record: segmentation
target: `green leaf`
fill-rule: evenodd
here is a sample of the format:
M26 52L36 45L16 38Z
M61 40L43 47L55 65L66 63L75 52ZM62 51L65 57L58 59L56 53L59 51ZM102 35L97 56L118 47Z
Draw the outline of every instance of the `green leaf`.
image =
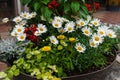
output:
M42 3L46 5L51 1L49 0L41 0Z
M44 6L45 7L41 8L41 12L46 19L49 20L52 14L52 12L49 8Z
M88 11L85 5L82 5L80 6L81 8L84 12L84 13L88 15ZM81 10L80 9L80 11L81 11Z
M16 68L16 65L14 65L10 68L13 70L17 69Z
M4 79L2 80L12 80L7 77Z
M15 69L17 70L14 70L14 76L18 76L20 72L19 69Z
M13 77L13 72L14 71L10 70L8 72L8 77L11 77L9 78Z
M63 70L61 66L59 69L58 67L58 76L62 76L63 74Z
M86 18L86 13L85 15L84 11L81 10L80 13L80 17L82 18Z
M30 0L20 0L20 2L24 5L26 5L30 3L32 1Z
M72 2L71 4L71 8L73 13L77 13L80 8L80 3L78 2Z
M41 74L39 74L35 77L37 77L37 79L41 79Z
M70 5L71 4L67 3L65 4L64 5L64 13L67 13L70 9Z
M40 5L37 1L34 5L34 10L37 11L40 7Z
M33 56L31 54L27 54L26 57L28 59L29 59Z
M42 55L40 54L38 54L37 57L38 60L41 60Z

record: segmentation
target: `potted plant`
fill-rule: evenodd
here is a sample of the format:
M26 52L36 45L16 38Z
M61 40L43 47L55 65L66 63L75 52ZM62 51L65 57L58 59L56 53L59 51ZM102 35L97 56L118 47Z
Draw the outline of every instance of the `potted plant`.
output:
M23 50L16 55L15 59L10 64L12 65L7 69L6 73L4 72L0 72L0 78L2 78L5 80L9 80L13 78L14 75L18 77L14 77L15 80L34 80L38 79L43 80L79 80L80 76L76 77L71 75L78 75L90 72L89 74L94 74L97 72L101 72L100 68L101 69L104 68L110 64L114 61L115 57L115 56L112 51L113 50L113 46L116 45L117 41L118 40L114 30L107 24L103 23L101 23L99 19L93 18L89 15L85 16L87 11L84 0L80 2L76 0L71 0L69 3L69 0L57 0L45 0L37 2L36 0L26 0L23 2L29 6L30 6L30 10L36 12L23 12L18 16L14 18L13 19L15 25L12 29L11 31L11 35L15 37L17 40L15 43L15 47L19 45L21 45L26 44L23 46L24 50ZM60 9L63 9L62 14L59 13L59 7L63 7ZM22 49L18 48L15 52L15 54ZM7 52L1 52L5 54ZM78 4L80 3L83 4L83 5ZM67 5L69 6L65 6L65 4ZM79 11L80 9L80 13L79 15ZM100 70L100 71L96 71L96 70Z

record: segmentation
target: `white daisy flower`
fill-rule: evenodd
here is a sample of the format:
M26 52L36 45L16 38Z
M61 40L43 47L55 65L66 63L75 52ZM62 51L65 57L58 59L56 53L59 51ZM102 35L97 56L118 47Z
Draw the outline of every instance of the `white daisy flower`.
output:
M17 37L18 36L18 32L17 34L16 32L13 28L13 32L12 30L11 35Z
M7 23L9 20L9 18L3 18L2 21L3 23Z
M27 14L26 19L31 19L32 17L32 15L31 14Z
M47 30L46 26L42 24L38 24L38 28L37 28L40 34L41 33L46 33L47 31Z
M36 12L32 12L31 15L33 19L37 14Z
M46 21L46 18L44 16L40 16L41 18L41 20Z
M108 27L106 26L102 26L98 28L97 31L98 35L102 36L100 37L106 36L106 32L108 29Z
M99 26L100 24L100 20L98 19L94 19L90 22L95 26Z
M26 37L26 34L22 33L24 34L19 34L17 37L18 41L25 41Z
M55 28L61 28L62 27L62 23L55 20L53 21L52 22L52 26Z
M98 43L98 44L103 42L104 38L97 34L95 34L92 36L92 41L93 39L94 43Z
M63 22L69 22L69 20L65 18L62 18Z
M56 37L55 36L51 36L50 38L50 42L56 45L58 44L58 41Z
M89 42L90 46L96 48L97 48L99 44L97 43L93 43L95 42L91 39Z
M77 28L81 28L81 27L86 25L86 22L82 19L76 21L77 27Z
M58 22L63 22L63 19L61 17L57 16L56 17L55 15L54 20Z
M14 29L17 34L20 34L24 32L25 28L26 27L16 26Z
M59 34L60 33L64 33L65 31L62 27L58 29Z
M16 17L12 20L17 23L18 23L22 21L22 19L19 15L18 17Z
M22 20L19 24L23 26L26 25L27 21L26 20Z
M78 52L83 53L85 52L86 48L83 44L79 43L76 43L75 47Z
M87 22L89 22L92 18L89 14L87 17Z
M49 22L51 25L53 21L53 19L50 19Z
M23 27L24 26L20 24L16 24L18 25L15 25L15 28L19 27Z
M34 35L39 36L42 34L38 31L35 31Z
M74 30L75 23L72 21L71 21L66 24L65 25L65 29L64 27L65 32L69 32L68 33L75 31Z
M22 12L20 15L21 17L26 19L27 18L27 14L28 15L30 14L27 12Z
M82 27L82 31L84 35L89 36L92 34L91 30L92 29L88 27L84 27L83 29Z
M116 33L112 30L110 29L106 31L107 36L110 38L116 38Z

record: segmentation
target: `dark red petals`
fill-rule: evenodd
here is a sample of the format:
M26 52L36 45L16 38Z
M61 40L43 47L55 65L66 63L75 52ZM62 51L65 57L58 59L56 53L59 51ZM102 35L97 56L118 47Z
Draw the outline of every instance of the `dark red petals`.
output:
M52 0L52 1L48 3L48 8L53 9L54 9L59 6L59 2L58 4L57 0Z

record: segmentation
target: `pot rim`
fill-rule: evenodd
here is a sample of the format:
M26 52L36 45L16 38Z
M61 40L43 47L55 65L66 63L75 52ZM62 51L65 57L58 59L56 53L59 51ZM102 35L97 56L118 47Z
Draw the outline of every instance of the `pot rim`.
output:
M65 79L77 77L87 76L88 75L97 73L105 70L109 68L116 62L117 52L118 51L114 50L115 58L111 63L112 64L110 64L103 68L92 72L85 73L78 75L80 74L71 76L64 77L61 77L61 79Z
M116 56L117 54L115 52L115 58L112 63L102 69L95 71L91 72L78 75L69 76L65 77L61 77L61 79L65 79L69 78L80 77L88 75L98 73L96 72L100 72L109 68L114 64L116 60ZM36 78L35 77L25 73L22 72L20 73L26 76L28 76L32 78Z

